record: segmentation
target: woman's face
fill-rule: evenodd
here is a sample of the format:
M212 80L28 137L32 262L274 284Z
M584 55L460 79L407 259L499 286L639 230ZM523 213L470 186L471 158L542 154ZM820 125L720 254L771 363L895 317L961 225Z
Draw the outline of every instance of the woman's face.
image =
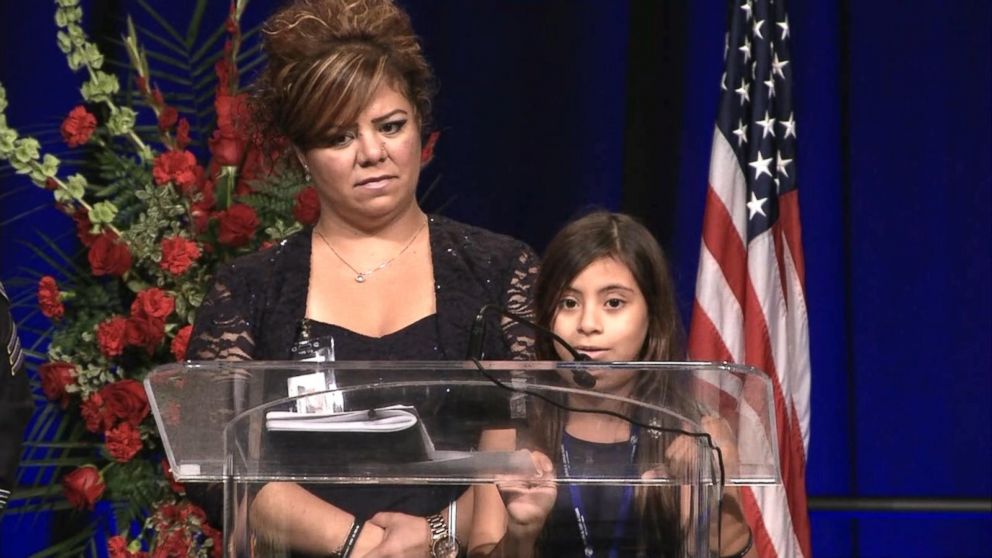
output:
M421 143L418 124L413 106L406 97L388 85L383 83L376 91L355 122L330 141L329 145L310 149L300 155L309 171L321 201L322 215L334 215L348 223L379 222L401 214L416 204L415 194L421 165L420 160Z
M649 321L646 301L632 274L626 265L610 257L605 257L596 260L583 269L565 289L559 302L552 326L553 331L580 352L597 361L629 361L638 359L647 335ZM597 379L597 390L614 391L617 387L629 383L636 371L590 371ZM570 361L571 355L556 342L555 348L561 359Z

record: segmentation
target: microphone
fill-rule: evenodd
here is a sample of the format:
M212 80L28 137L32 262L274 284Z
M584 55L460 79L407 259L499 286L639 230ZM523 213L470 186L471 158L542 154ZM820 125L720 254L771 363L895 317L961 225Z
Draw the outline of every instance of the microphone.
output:
M466 360L481 360L483 351L483 344L486 328L485 317L488 312L493 312L529 327L539 334L550 337L568 351L575 361L586 361L591 360L588 356L579 352L551 330L496 305L487 304L481 307L474 320L470 330L469 345ZM575 384L585 389L593 389L597 382L595 377L584 369L578 368L571 370Z

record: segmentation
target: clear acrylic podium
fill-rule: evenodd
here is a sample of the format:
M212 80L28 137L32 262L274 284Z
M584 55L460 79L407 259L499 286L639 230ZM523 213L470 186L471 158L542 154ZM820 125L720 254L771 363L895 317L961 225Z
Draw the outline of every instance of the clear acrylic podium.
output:
M559 498L574 486L632 487L636 494L665 494L682 540L677 556L715 556L710 544L718 527L718 504L724 486L765 485L780 483L772 388L767 376L754 368L715 363L467 362L377 361L371 362L217 362L166 365L151 371L144 383L174 476L183 483L223 483L225 556L292 556L292 544L273 538L264 525L253 524L255 497L267 483L295 483L319 495L339 486L430 486L457 492L471 485L550 481L557 486ZM567 472L562 470L560 425L568 414L583 417L583 432L594 442L630 443L635 447L626 463L589 461ZM554 478L540 477L530 454L534 448L549 454L556 463ZM484 432L502 432L499 445L480 444ZM606 394L606 390L631 391L626 397Z

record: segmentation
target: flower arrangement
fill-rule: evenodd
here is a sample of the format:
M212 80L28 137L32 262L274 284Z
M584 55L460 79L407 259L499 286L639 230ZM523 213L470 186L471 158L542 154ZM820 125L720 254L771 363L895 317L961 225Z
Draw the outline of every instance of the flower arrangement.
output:
M141 381L154 365L184 360L195 314L217 266L238 255L262 249L318 219L318 197L296 169L278 163L279 157L251 131L247 96L238 89L238 61L251 64L251 56L238 57L243 39L239 25L246 0L233 0L219 36L225 42L202 60L215 70L212 127L191 126L193 109L183 105L196 96L162 91L157 84L165 75L149 66L147 52L130 17L122 43L128 59L124 88L118 75L106 71L104 55L82 30L80 0L56 0L57 41L71 68L88 76L81 88L82 103L69 111L59 130L66 146L85 155L86 163L72 170L51 153L41 153L41 143L8 127L6 91L0 83L0 161L52 193L57 207L72 220L84 253L77 257L63 254L55 272L37 279L37 303L53 326L47 351L35 366L48 406L40 412L32 443L48 451L36 459L30 451L21 468L35 470L34 481L16 489L8 515L69 508L85 515L103 504L116 519L110 540L94 543L97 531L90 521L80 532L54 542L49 554L70 556L98 553L93 544L103 545L112 558L138 556L220 556L221 533L206 521L203 511L185 499L185 488L171 480ZM45 259L53 260L51 243Z

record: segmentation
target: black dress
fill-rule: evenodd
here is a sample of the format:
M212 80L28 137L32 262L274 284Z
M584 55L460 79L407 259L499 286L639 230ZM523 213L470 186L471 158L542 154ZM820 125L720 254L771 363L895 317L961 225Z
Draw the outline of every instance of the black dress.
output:
M306 330L315 338L333 337L336 360L374 360L403 358L407 360L440 360L439 346L436 337L436 315L431 315L390 334L379 338L366 336L336 325L306 320ZM379 511L396 511L413 515L425 516L439 511L464 491L465 487L370 486L338 487L319 485L309 488L317 495L358 518L367 519ZM441 425L428 424L428 432L435 433Z
M526 244L511 238L437 216L430 216L428 221L435 288L436 314L382 338L370 338L330 324L323 324L335 338L336 360L462 360L467 354L471 325L483 304L493 304L527 317L532 317L532 289L537 274L538 258ZM239 258L217 273L213 287L199 309L187 353L188 358L198 360L292 360L292 349L300 334L305 314L309 278L312 234L309 228L264 251ZM370 498L342 498L334 494L323 495L349 511L366 517L379 511L392 510L420 515L437 512L454 496L450 486L425 499L412 498L408 494L382 495ZM531 359L535 340L529 328L512 322L502 322L492 315L487 318L489 335L483 340L484 358L492 360ZM221 491L216 487L205 490L190 484L190 498L204 507L215 522L221 517Z
M576 508L580 510L586 529L586 540L593 549L596 557L608 557L612 548L617 556L631 558L641 555L638 521L634 513L633 488L612 485L560 485L557 499L546 523L544 535L540 545L543 557L585 558L583 539ZM608 443L588 442L563 433L564 441L568 448L571 475L580 477L585 475L588 468L594 465L598 475L605 470L624 471L633 476L636 446L628 442Z

